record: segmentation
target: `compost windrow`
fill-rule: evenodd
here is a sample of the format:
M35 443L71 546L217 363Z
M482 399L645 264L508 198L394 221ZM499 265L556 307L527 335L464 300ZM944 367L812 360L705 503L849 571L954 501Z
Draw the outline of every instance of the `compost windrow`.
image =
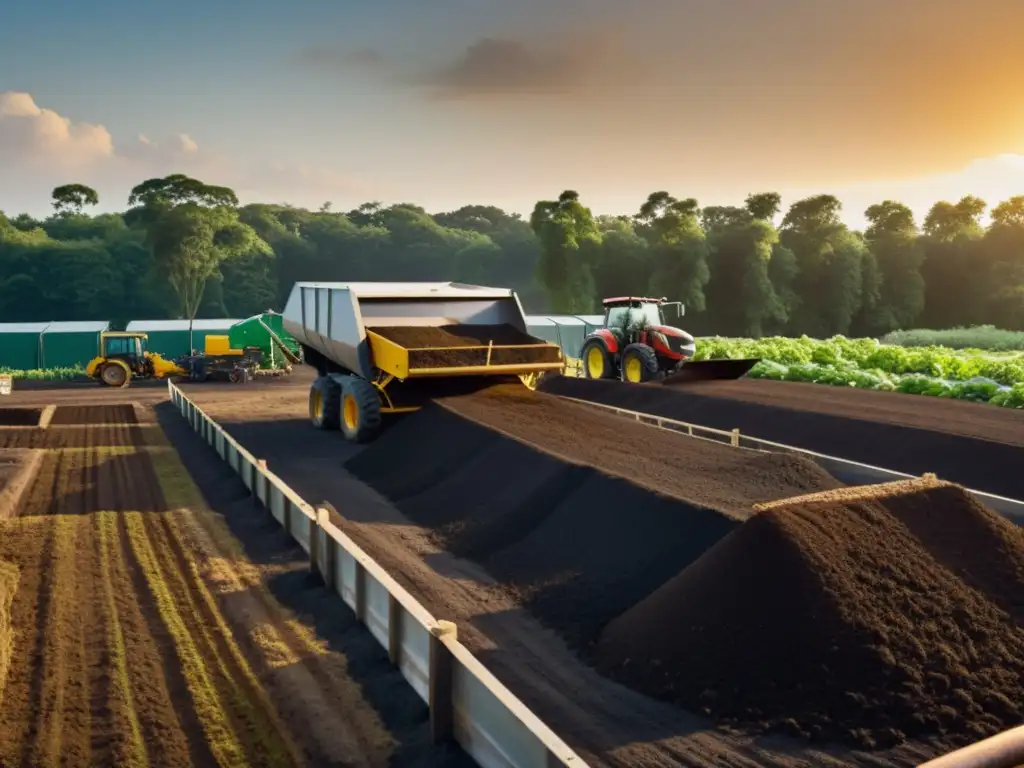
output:
M1024 531L981 506L959 486L924 479L876 486L855 487L768 505L649 597L611 623L601 635L599 663L607 673L648 694L736 723L868 748L886 747L907 739L938 737L962 745L1021 723L1024 708Z
M409 361L410 368L435 368L558 362L560 358L559 348L527 334L509 324L487 325L470 325L456 324L441 326L397 326L371 327L370 330L410 350ZM528 348L500 349L504 346ZM530 349L529 345L544 345ZM468 347L483 347L476 349L464 349ZM487 349L490 344L497 348Z
M540 387L543 391L726 430L739 428L743 434L918 476L928 472L973 489L1024 500L1024 475L1018 469L1024 449L1024 411L930 397L788 382L753 380L698 382L672 387L655 384L642 385L556 376L544 378Z
M840 485L815 464L798 457L745 451L661 431L528 390L520 384L504 383L466 395L441 399L403 420L345 465L349 471L391 500L411 519L433 530L442 545L478 561L524 605L576 647L587 647L601 627L677 573L744 520L753 504Z

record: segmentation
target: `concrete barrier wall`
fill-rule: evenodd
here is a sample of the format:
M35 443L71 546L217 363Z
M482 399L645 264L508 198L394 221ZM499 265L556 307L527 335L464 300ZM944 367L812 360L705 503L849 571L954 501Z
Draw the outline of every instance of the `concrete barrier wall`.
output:
M458 640L455 624L437 620L377 563L329 520L329 513L308 504L210 418L177 387L168 382L169 397L190 425L238 474L255 499L310 555L310 567L336 592L387 651L391 661L429 708L432 737L437 742L453 739L480 765L486 768L552 768L556 766L586 768L586 764L483 666Z

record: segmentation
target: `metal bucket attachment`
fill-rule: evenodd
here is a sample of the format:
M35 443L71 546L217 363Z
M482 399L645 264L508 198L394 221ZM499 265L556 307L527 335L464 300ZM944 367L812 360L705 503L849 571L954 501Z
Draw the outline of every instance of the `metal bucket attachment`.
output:
M695 361L684 363L679 371L665 378L662 383L669 386L674 386L698 381L721 380L734 380L744 377L761 359L722 359L716 360Z

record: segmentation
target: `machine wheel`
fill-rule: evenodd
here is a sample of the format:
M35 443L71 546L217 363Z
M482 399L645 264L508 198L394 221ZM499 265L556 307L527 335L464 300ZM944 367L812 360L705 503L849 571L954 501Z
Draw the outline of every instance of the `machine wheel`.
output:
M314 426L319 429L326 430L337 430L340 426L341 388L337 383L328 377L322 376L314 381L311 387L309 399L309 416Z
M340 428L347 439L353 442L364 443L374 439L382 423L380 396L375 387L367 380L355 376L347 378L341 389L341 413Z
M106 363L100 370L100 379L104 385L112 387L125 388L129 386L131 379L131 375L126 367L117 363Z
M637 343L628 345L623 351L621 363L621 378L623 382L638 383L647 382L658 378L659 372L658 362L655 351L649 346Z
M611 379L614 375L614 366L610 355L603 341L595 338L584 343L581 353L583 378L592 379Z

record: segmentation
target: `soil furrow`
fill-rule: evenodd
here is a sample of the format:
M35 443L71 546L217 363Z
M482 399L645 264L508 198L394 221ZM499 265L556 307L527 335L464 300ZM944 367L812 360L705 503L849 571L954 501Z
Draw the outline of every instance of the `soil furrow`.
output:
M173 637L175 649L207 740L217 762L223 766L242 764L247 761L247 756L217 689L213 671L207 667L208 649L200 630L195 637L189 627L197 629L196 622L199 618L179 602L179 593L163 571L140 516L135 513L125 513L124 518L133 556L141 570L160 612L161 618Z
M116 515L110 512L98 512L93 520L99 566L98 578L101 588L102 611L105 617L103 632L108 655L104 661L105 695L100 699L101 705L111 707L117 737L110 749L114 764L121 766L145 766L149 764L144 737L131 688L124 630L126 624L119 615L117 594L120 590L131 587L118 578L122 573L116 561L120 553L116 541L117 532ZM143 671L137 666L139 654L133 654L132 670ZM155 681L150 677L146 685L154 685Z
M135 556L125 515L119 513L116 517L119 555L115 562L123 583L131 586L119 593L118 606L119 614L135 632L126 631L126 637L134 640L132 652L133 665L132 696L140 705L140 721L154 766L170 766L190 762L194 765L212 765L217 763L201 717L201 701L194 698L177 646L175 634L165 622L159 606L151 597L151 591L142 565ZM182 753L187 753L189 761L181 761ZM143 642L146 635L151 642Z
M234 640L212 597L203 585L194 565L186 556L176 535L164 516L144 516L148 534L157 548L157 556L169 581L174 581L179 590L179 603L187 606L209 649L208 659L215 659L219 673L217 683L224 701L229 703L229 711L236 723L236 733L245 740L251 758L261 765L285 765L294 763L295 752L269 699Z

